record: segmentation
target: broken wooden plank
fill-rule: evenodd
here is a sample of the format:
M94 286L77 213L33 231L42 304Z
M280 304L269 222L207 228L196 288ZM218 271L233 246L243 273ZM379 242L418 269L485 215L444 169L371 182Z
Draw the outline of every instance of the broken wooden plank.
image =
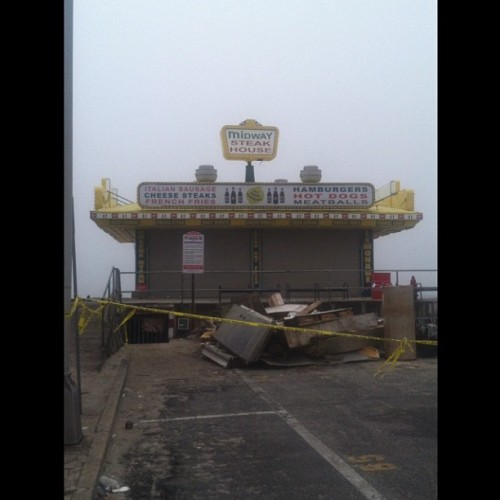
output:
M298 314L302 312L307 306L303 304L285 304L281 305L278 305L265 308L265 313L271 315L275 314L278 315L285 315L289 313L293 312Z
M312 325L308 328L342 333L338 336L330 336L326 335L313 337L307 351L310 355L319 356L327 354L338 354L355 351L367 346L378 346L382 344L383 333L384 329L377 319L374 313L366 313L368 314L357 315L338 318L330 322L316 325ZM358 337L362 336L375 337L367 339Z
M323 303L321 300L317 300L307 306L298 313L297 316L301 316L312 313L315 310Z
M275 292L270 295L267 300L269 307L284 305L285 303L280 292Z
M351 308L343 308L339 309L329 310L325 311L311 312L308 314L304 314L303 311L297 314L293 317L285 319L285 325L290 326L301 326L330 321L340 317L351 316L353 315Z
M338 332L343 334L340 336L332 336L322 333L316 335L312 332L303 332L285 331L285 337L290 349L307 347L307 350L311 355L320 356L324 354L336 354L358 350L368 345L376 345L377 341L375 340L360 339L355 336L352 337L348 334L368 335L380 338L383 333L383 325L381 327L373 312L367 314L338 317L327 321L323 321L326 315L320 316L318 320L311 324L305 324L298 325L311 330L320 330L334 333ZM303 318L310 318L311 314ZM284 325L290 324L287 320Z

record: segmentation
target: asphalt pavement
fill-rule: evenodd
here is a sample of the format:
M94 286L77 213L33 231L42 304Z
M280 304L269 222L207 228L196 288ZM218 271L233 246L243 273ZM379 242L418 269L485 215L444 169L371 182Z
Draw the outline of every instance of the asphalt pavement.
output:
M183 500L206 499L346 499L431 500L437 497L437 357L398 362L393 369L384 366L384 360L343 363L338 362L292 367L271 367L260 362L227 369L204 357L199 339L177 338L162 344L128 345L107 362L109 398L116 411L107 434L108 441L99 459L94 452L87 455L94 463L92 474L81 475L75 486L68 485L74 492L68 499L86 498L92 481L103 475L130 489L126 492L112 494L114 498ZM96 434L89 427L86 437L95 442ZM126 365L127 376L119 375Z

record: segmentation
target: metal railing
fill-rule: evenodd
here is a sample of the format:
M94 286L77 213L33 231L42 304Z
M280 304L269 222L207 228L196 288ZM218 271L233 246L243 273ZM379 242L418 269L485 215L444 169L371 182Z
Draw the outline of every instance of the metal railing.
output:
M103 352L103 357L106 358L117 352L124 343L125 333L124 326L117 330L117 326L121 324L123 317L123 311L119 310L114 304L105 304L101 319L101 345ZM119 268L113 267L109 276L103 293L101 298L110 300L114 302L122 302L121 275Z
M121 274L119 268L113 267L107 281L106 286L102 295L103 298L112 300L120 302L122 297L121 284Z
M281 269L261 271L206 271L195 276L179 271L158 271L140 272L128 271L122 272L117 268L113 268L108 279L103 296L119 303L124 299L170 299L183 303L190 300L194 288L197 300L208 299L220 301L221 293L228 293L232 291L240 293L279 290L289 299L291 295L302 293L317 299L321 297L337 297L341 298L366 297L371 296L371 288L360 285L363 271L358 269L309 269L295 270ZM413 276L417 278L416 290L419 299L437 297L437 269L380 269L372 272L390 273L391 279L390 284L396 286L409 285ZM150 285L140 288L136 286L137 278L140 273Z

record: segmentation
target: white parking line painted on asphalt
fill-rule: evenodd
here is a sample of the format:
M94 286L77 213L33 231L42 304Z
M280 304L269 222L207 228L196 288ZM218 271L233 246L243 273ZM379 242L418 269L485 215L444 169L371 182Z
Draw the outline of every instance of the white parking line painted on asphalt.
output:
M206 419L234 417L247 416L259 415L280 414L276 411L258 411L256 412L241 412L237 413L215 414L201 415L181 417L169 418L162 419L140 420L139 423L140 424L167 422L177 421L196 420Z
M370 500L384 500L384 497L369 483L344 461L332 450L303 426L300 422L283 407L280 403L275 400L261 387L242 371L237 369L234 371L239 374L244 381L263 399L273 408L277 408L275 412L319 454L339 472L344 477L366 498Z

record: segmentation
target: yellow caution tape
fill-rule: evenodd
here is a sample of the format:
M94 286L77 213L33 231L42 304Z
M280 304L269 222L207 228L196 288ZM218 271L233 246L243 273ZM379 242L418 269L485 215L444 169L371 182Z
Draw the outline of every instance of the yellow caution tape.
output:
M395 342L399 344L395 350L390 354L380 369L373 376L383 375L387 369L394 369L400 357L408 349L413 352L412 344L428 345L437 346L437 341L429 340L416 340L383 338L360 334L308 328L287 326L273 323L264 323L209 316L183 312L127 304L101 299L82 299L75 297L70 313L65 316L72 317L78 310L80 314L78 324L80 336L88 325L93 315L102 316L106 306L112 305L124 312L130 309L126 316L114 330L115 333L135 315L137 311L169 315L208 321L215 323L225 323L241 325L252 327L262 327L291 332L334 337L343 337L354 339L372 340L378 342ZM101 305L96 308L92 308L86 305L90 301ZM125 327L125 343L128 343L127 329Z
M126 323L135 315L136 311L135 310L131 310L133 311L130 311L120 324L113 330L113 334L114 333L120 329L122 325L123 325Z
M116 331L124 324L138 311L176 316L208 321L216 323L225 323L241 325L253 327L263 327L292 332L335 337L344 337L352 339L359 339L389 342L396 342L400 344L395 354L405 347L411 348L411 344L432 345L437 346L437 341L431 340L417 340L382 338L373 336L360 334L308 328L288 326L271 323L264 323L224 318L177 311L153 308L127 304L101 299L84 299L87 301L91 301L102 305L94 310L83 304L84 307L93 314L101 314L106 305L113 305L121 309L131 309L127 316L114 331ZM73 306L70 315L74 313L77 307ZM78 301L78 296L75 300L75 306ZM399 358L401 352L396 356Z
M383 364L379 371L375 372L375 376L383 375L387 364L389 369L394 369L401 355L406 352L406 349L408 349L413 353L415 353L408 339L404 338L397 348L391 353Z
M73 302L70 312L64 315L68 318L72 317L76 313L78 313L78 320L77 324L78 328L78 332L80 335L84 332L93 316L101 317L102 312L106 306L101 304L97 309L93 309L89 307L78 297L76 297Z

